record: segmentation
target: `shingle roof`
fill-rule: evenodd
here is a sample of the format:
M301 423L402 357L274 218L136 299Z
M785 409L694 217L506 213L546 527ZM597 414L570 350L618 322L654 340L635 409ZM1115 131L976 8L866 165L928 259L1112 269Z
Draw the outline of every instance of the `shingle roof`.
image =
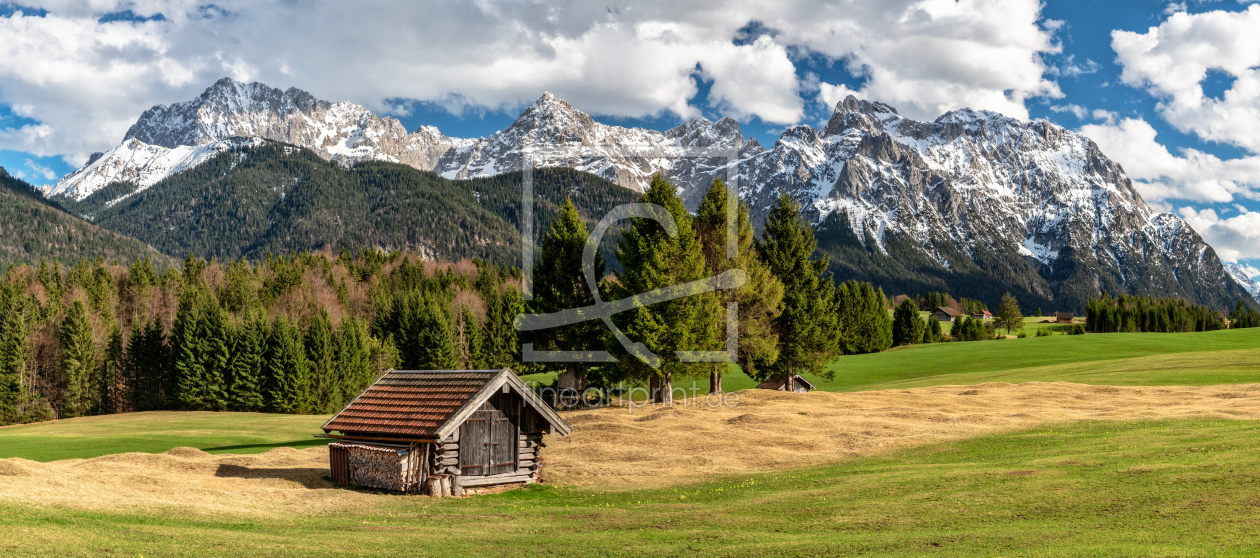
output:
M936 311L942 312L950 316L958 317L956 316L960 315L952 308L948 307L936 307Z
M356 433L405 438L443 439L469 413L478 407L501 386L508 383L533 407L565 435L570 428L526 386L509 369L467 371L391 371L385 374L321 427L326 432Z

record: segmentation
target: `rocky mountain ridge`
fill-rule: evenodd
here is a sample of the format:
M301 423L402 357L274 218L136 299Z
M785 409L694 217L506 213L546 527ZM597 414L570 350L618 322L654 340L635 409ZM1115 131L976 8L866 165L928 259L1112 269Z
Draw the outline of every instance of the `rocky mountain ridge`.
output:
M1010 290L1026 303L1076 309L1100 290L1181 297L1219 307L1249 294L1234 280L1211 248L1179 216L1155 212L1141 199L1123 170L1086 137L1045 121L1024 122L987 111L957 110L926 123L901 117L893 106L849 97L838 104L824 129L803 125L788 128L770 149L744 138L737 122L726 117L716 122L697 117L665 132L605 125L548 92L527 108L511 126L486 138L454 139L429 126L408 134L399 122L348 102L328 103L295 88L286 91L224 79L192 101L147 110L120 145L47 190L79 201L116 180L133 181L140 189L249 137L260 137L310 148L324 158L347 164L368 160L397 162L457 179L492 176L532 166L563 166L585 171L638 191L657 171L670 177L693 208L713 177L734 182L759 223L776 197L787 192L819 227L821 244L839 278L868 279L903 293L938 290L990 299Z

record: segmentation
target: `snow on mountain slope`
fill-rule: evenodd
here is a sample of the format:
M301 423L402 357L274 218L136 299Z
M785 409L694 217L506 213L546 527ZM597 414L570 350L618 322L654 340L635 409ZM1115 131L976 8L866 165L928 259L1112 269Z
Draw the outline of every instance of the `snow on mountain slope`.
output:
M1255 301L1260 302L1260 283L1256 282L1253 277L1260 276L1260 270L1247 266L1232 263L1224 265L1231 278L1246 290Z
M81 200L116 179L148 185L208 158L219 143L235 137L267 138L309 148L328 159L348 164L364 160L393 161L458 179L489 176L533 166L568 166L598 175L639 191L655 172L668 175L693 209L713 178L735 179L758 224L779 194L788 193L822 231L832 231L827 247L841 276L885 281L890 268L914 280L896 284L906 291L948 290L993 298L1008 289L1027 302L1078 309L1099 290L1181 297L1215 305L1243 292L1202 239L1177 215L1156 213L1142 200L1123 171L1088 138L1045 121L1024 122L986 111L957 110L926 123L902 118L892 106L850 97L839 103L823 130L804 125L788 128L769 149L743 137L736 122L728 118L714 122L698 117L665 132L605 125L548 93L529 106L511 126L486 138L454 139L429 126L408 134L396 119L379 117L353 102L328 103L295 88L286 91L223 79L192 101L150 108L129 131L125 142L47 190Z
M45 189L45 196L64 195L79 201L112 182L129 182L138 186L137 191L143 190L171 175L194 167L223 151L248 145L256 145L265 140L258 138L231 138L194 146L186 145L169 148L164 146L147 144L137 139L128 139L119 146L93 159L85 166L65 176L56 184Z

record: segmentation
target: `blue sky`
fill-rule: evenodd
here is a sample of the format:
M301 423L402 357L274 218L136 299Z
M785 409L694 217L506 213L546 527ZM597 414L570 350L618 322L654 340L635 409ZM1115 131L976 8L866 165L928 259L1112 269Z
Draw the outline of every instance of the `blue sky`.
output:
M1066 0L896 0L885 2L736 2L707 6L663 2L551 3L547 4L422 2L358 9L320 1L302 5L242 2L207 4L142 0L116 3L60 0L0 5L0 123L0 165L34 184L49 184L82 163L90 153L117 145L129 124L148 106L190 99L221 76L307 90L323 99L352 101L400 119L408 129L431 124L458 138L488 135L509 125L524 106L549 90L606 123L667 130L693 115L737 118L746 134L770 146L787 125L825 123L835 101L850 93L891 104L909 116L926 120L957 107L983 108L1022 118L1040 118L1087 133L1135 179L1149 204L1184 216L1226 258L1260 267L1260 99L1251 84L1260 80L1260 5L1253 1Z

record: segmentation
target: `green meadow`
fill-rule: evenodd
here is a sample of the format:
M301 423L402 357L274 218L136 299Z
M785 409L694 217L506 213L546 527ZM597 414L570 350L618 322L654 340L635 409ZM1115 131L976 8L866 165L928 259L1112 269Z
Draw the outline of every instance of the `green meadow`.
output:
M30 556L822 556L1254 556L1260 552L1260 425L1253 421L1183 420L1175 421L1074 423L917 448L889 455L769 474L710 478L682 488L626 491L577 489L546 485L490 496L444 500L380 495L368 506L333 512L268 519L175 514L87 511L0 502L0 554Z
M456 499L378 495L366 506L280 518L75 509L0 501L0 555L43 556L804 556L1260 556L1260 421L1184 419L1145 421L1068 423L903 450L891 454L766 474L698 477L693 485L664 489L582 489L544 484L502 494ZM816 382L823 391L847 391L991 382L1062 381L1106 385L1198 385L1260 382L1260 329L1178 334L1119 334L1041 337L907 347L871 355L845 356L832 365L836 380ZM84 418L0 428L0 458L20 457L42 461L133 451L158 452L187 445L215 453L253 453L277 447L313 447L326 442L311 437L327 417L224 413L157 412ZM726 376L727 390L752 387L748 377L735 372Z

